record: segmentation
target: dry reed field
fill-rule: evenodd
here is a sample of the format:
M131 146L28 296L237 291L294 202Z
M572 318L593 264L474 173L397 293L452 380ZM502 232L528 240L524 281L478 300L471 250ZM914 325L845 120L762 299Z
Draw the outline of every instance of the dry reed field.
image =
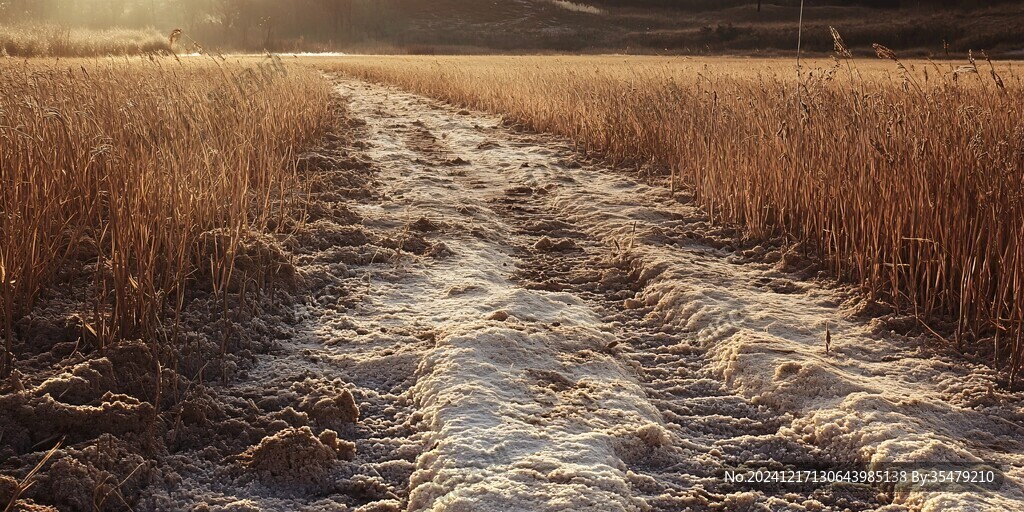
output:
M188 291L199 282L218 294L245 292L246 282L258 283L271 268L253 268L243 277L233 264L242 242L278 226L290 208L297 207L296 150L321 135L328 112L328 88L315 72L270 59L227 63L210 59L180 61L155 59L43 62L0 62L0 215L0 325L5 341L4 376L15 367L14 326L33 311L36 299L46 287L65 286L69 296L88 304L79 317L84 337L99 348L119 339L172 339ZM82 275L91 276L85 289L67 285L69 279Z
M1024 90L1014 65L994 65L979 56L962 62L901 61L887 48L879 47L880 60L851 59L844 52L839 59L805 62L799 84L792 61L744 59L682 59L619 57L353 57L333 61L329 67L360 78L387 83L453 103L503 114L514 124L571 138L585 151L601 153L615 161L671 173L672 186L687 185L715 217L741 223L753 237L785 236L824 258L833 274L860 284L870 296L916 316L925 328L983 356L1012 380L1019 376L1024 360L1024 304L1018 299L1024 288Z
M473 57L209 55L182 30L166 38L179 54L71 59L0 59L0 510L362 510L1010 510L1024 500L1024 413L1019 386L1024 359L1024 88L1015 64L989 62L981 53L961 62L904 61L880 45L877 59L853 59L836 33L837 58L806 61L799 74L789 59L592 56ZM894 476L901 468L987 474L990 479L936 487ZM822 480L795 485L755 480L759 471L817 474Z
M92 29L81 27L66 27L44 24L14 24L0 27L0 56L21 57L87 57L117 55L132 55L152 53L166 53L170 51L167 37L154 29L130 29L126 28Z

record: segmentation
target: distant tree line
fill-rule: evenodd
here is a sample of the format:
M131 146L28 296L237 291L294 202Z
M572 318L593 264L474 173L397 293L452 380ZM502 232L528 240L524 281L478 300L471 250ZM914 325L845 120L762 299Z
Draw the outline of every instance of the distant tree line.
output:
M401 17L396 7L398 0L0 0L0 23L57 23L96 28L119 27L152 27L168 33L175 28L181 28L189 38L205 45L222 45L247 48L274 49L279 46L341 43L355 40L385 37L401 30Z
M662 8L678 10L701 11L708 11L741 6L750 6L758 4L792 6L799 5L800 0L764 0L760 2L756 0L586 0L586 3L598 6L633 7L642 8ZM903 8L975 8L1016 2L1020 0L805 0L805 6L860 6L864 7L896 9Z
M180 44L189 45L195 42L209 49L281 50L330 50L350 43L379 42L437 41L467 41L466 34L472 27L449 26L446 33L433 28L437 18L459 20L460 14L494 8L492 2L508 0L121 0L0 0L0 30L7 24L40 23L104 28L115 27L142 28L152 27L166 35L178 27L185 32ZM630 7L646 9L669 9L682 12L715 11L725 9L748 8L799 5L800 0L627 0L574 0L599 7ZM853 6L896 9L909 8L958 9L966 10L1000 4L1009 4L1016 0L805 0L808 6ZM734 42L742 38L741 29L727 24L709 28L708 38ZM488 33L483 39L489 41L516 41L514 34ZM651 42L659 48L675 47L670 40ZM424 11L435 16L425 24L422 19ZM691 42L679 42L688 47Z

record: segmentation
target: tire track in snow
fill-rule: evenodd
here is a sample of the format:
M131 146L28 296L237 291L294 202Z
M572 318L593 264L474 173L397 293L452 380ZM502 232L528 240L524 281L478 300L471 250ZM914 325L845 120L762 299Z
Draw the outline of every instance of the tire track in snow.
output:
M450 113L413 110L413 124L420 133L429 125L447 140L434 163L472 159L467 172L454 172L454 178L482 191L484 200L512 230L507 239L519 259L516 274L525 288L579 296L600 316L598 328L613 340L599 351L612 357L634 374L644 390L643 400L659 410L658 424L646 432L648 438L639 442L626 435L616 453L626 468L625 480L644 506L662 510L699 509L725 504L736 504L752 499L743 490L721 484L723 471L757 458L767 463L778 458L808 464L822 457L811 447L777 434L784 422L771 411L727 391L723 383L700 372L707 365L701 349L680 343L680 337L660 331L660 321L645 321L621 307L653 276L641 276L643 263L622 249L630 243L623 238L619 254L572 223L552 198L563 194L581 201L594 192L572 177L589 171L577 170L567 147L494 129L481 136L474 119L461 123L450 119ZM865 487L851 490L824 487L809 495L797 493L784 500L787 490L780 487L755 495L754 500L803 503L812 499L829 507L857 509L873 508L879 505L875 490ZM401 95L393 95L392 112L407 99ZM556 395L550 407L569 406ZM563 372L552 379L572 383ZM646 188L633 182L623 186L631 188Z
M517 142L489 119L485 128L474 118L433 109L425 99L354 82L342 82L353 114L367 121L371 133L369 154L387 185L391 202L362 208L362 217L388 223L431 224L444 231L440 237L454 254L443 260L411 265L370 292L374 316L402 324L414 322L433 326L438 346L424 358L415 392L434 433L412 479L411 508L488 510L514 503L524 509L676 510L747 499L717 485L724 461L698 455L712 450L712 441L775 432L780 425L767 411L725 391L720 382L702 377L689 381L690 404L681 404L660 387L680 387L680 381L663 374L704 366L697 349L678 350L678 340L647 325L620 326L608 318L610 301L620 301L636 291L628 257L610 261L609 248L557 218L536 182L518 184L531 166L571 168L566 148L550 149L531 141ZM552 240L575 240L588 249L543 247ZM574 283L559 284L559 263L568 265L564 273ZM556 178L564 187L574 184L570 171Z
M549 201L547 192L536 199L537 206L509 205L510 212L520 220L528 245L520 249L529 264L519 273L527 287L574 292L603 313L603 320L619 342L610 350L635 371L649 401L658 409L669 439L661 449L629 461L629 480L634 493L643 497L654 510L711 510L771 503L771 507L800 509L818 506L830 509L869 510L889 503L885 496L868 486L830 486L794 491L783 486L762 486L753 493L722 478L726 470L748 467L768 467L781 470L811 467L827 457L817 449L781 431L789 418L734 393L708 369L708 357L692 338L665 328L659 317L647 317L653 308L644 302L643 290L657 275L644 267L643 257L625 249L632 241L609 247L566 221L550 222L550 218L570 218Z
M628 370L613 357L599 351L615 339L600 329L603 324L590 307L574 295L525 289L511 278L519 263L509 242L514 230L497 212L485 207L490 189L476 188L464 174L466 166L450 161L446 148L451 142L425 135L419 121L380 90L364 84L344 81L339 87L353 115L365 120L370 134L366 151L384 183L385 200L359 207L365 229L391 230L404 225L446 245L443 258L398 261L376 266L368 276L369 290L358 307L362 318L373 318L379 327L429 330L436 343L421 363L414 391L429 432L411 482L410 509L495 510L514 504L517 509L640 510L647 506L631 492L620 453L662 441L658 411L644 399L644 392Z

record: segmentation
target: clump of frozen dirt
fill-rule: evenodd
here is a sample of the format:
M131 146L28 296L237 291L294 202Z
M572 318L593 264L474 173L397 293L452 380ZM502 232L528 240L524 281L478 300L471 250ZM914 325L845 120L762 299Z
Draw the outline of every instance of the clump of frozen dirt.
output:
M155 348L147 345L140 341L128 341L112 345L99 352L100 358L89 358L71 367L69 371L52 376L33 389L28 393L37 396L50 395L70 404L90 404L107 392L120 392L148 402L154 402L160 389L170 389L176 385L181 385L181 377L170 370L162 367L158 361Z
M329 426L351 424L357 423L359 416L359 410L351 391L345 388L335 395L323 397L309 396L300 404L300 408L308 413L313 420L322 425Z
M20 486L20 482L14 478L9 476L0 474L0 504L6 504L11 503Z
M151 496L142 496L145 490L160 487L174 481L174 474L166 474L160 470L157 463L139 454L137 444L109 434L102 434L92 441L75 446L58 449L33 481L25 496L37 502L54 506L61 510L90 510L97 508L104 510L118 510L133 506L145 509L159 508L161 501ZM41 459L42 454L21 457L26 464L34 464Z
M105 433L116 435L148 432L157 418L156 403L166 406L172 402L168 395L161 395L161 390L169 390L178 385L184 386L180 375L159 365L152 348L137 340L113 345L90 357L78 354L64 369L35 386L26 388L23 383L10 380L0 396L0 409L5 411L0 420L4 443L0 447L0 454L12 456L30 452L34 446L63 437L67 444L85 441Z
M147 368L152 359L146 347L139 344L128 344L123 347L111 347L106 358L86 360L30 389L17 390L0 395L0 433L3 443L0 447L0 470L22 480L44 456L47 450L60 442L65 446L56 451L24 494L23 510L32 508L27 503L54 505L63 510L90 510L96 500L111 503L107 508L120 508L121 504L139 504L141 490L163 479L146 456L160 442L153 437L157 414L152 404L135 396L117 393L111 390L123 390L143 396L153 393L157 374L154 368Z
M234 256L233 268L227 283L222 284L228 293L238 293L247 289L251 291L264 288L270 283L294 291L300 286L300 278L293 262L278 239L268 234L248 233L236 243L232 245L232 239L235 235L231 229L218 229L205 232L200 237L201 261L207 261L214 256L221 257L230 253ZM200 280L204 288L211 288L214 284L208 268L200 267L196 279Z
M535 244L534 247L537 251L548 252L560 252L567 251L577 248L576 243L570 239L558 239L554 241L546 236L542 236Z
M352 460L355 456L355 444L338 438L336 431L324 430L319 436L315 436L309 427L286 429L265 438L256 446L244 453L242 459L247 468L255 472L264 483L279 486L287 486L297 493L309 492L321 489L328 483L327 479L337 460Z

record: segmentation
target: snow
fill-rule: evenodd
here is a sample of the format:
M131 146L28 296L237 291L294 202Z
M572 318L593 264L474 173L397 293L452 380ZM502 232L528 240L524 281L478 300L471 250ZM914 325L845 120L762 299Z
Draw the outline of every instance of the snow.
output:
M392 270L380 271L381 280L374 280L365 307L384 323L428 325L438 334L437 343L419 365L415 394L431 432L423 442L432 448L418 460L418 470L412 477L411 509L505 511L510 503L529 510L642 510L645 503L632 497L620 456L626 438L651 438L650 429L659 429L659 415L631 374L611 356L594 353L614 339L597 328L603 324L594 311L572 294L527 290L512 281L510 273L515 264L505 223L492 211L476 207L470 226L454 227L443 239L455 255L429 265L415 263L399 271L401 279L384 277ZM361 207L360 214L381 224L421 216L455 226L463 208L486 203L485 193L463 190L454 198L449 183L423 165L407 163L419 157L391 130L372 125L379 118L378 104L360 100L362 90L350 105L354 115L371 121L373 147L367 152L388 177L389 196L401 198L401 203ZM560 401L558 394L577 394L585 409L576 404L551 408L543 400ZM544 387L545 380L570 388L557 393ZM481 236L455 236L455 230L477 231ZM500 310L508 315L505 321L487 319ZM575 355L588 352L592 356L578 361ZM406 208L415 209L412 217L402 215Z
M893 502L922 510L1016 509L1024 499L1024 452L1019 395L993 390L993 371L944 353L923 338L909 338L884 330L884 323L855 317L847 289L795 278L790 271L804 263L788 256L763 257L770 247L746 261L723 243L674 235L693 229L715 232L704 214L692 205L674 200L664 188L648 185L597 164L573 170L563 163L573 156L568 143L507 131L494 116L457 114L454 109L394 89L342 80L338 90L349 97L354 114L366 120L373 135L368 152L388 182L390 202L361 208L368 225L392 226L423 216L447 224L443 239L454 255L439 262L408 261L371 277L372 292L364 305L385 323L423 325L437 331L436 345L423 357L413 393L430 428L410 486L412 510L503 510L510 507L533 510L642 510L653 506L635 492L650 477L631 471L636 459L667 450L680 460L708 460L719 448L665 423L665 412L637 371L636 356L601 349L624 335L621 326L574 293L527 289L510 277L524 243L518 229L499 209L488 207L515 185L542 192L553 217L567 222L601 244L608 259L617 254L633 262L641 287L626 309L643 308L647 322L673 340L677 353L703 352L707 364L699 378L677 383L680 390L721 383L757 408L769 410L782 425L774 437L814 447L833 463L872 466L893 462L988 461L1005 466L1008 482L1000 491L980 493L925 492L899 488ZM734 492L725 497L727 503L765 500L756 493ZM756 443L756 437L736 434L729 443ZM458 156L469 165L447 168L445 161ZM826 327L833 337L828 354L823 350ZM671 376L659 384L671 390Z

